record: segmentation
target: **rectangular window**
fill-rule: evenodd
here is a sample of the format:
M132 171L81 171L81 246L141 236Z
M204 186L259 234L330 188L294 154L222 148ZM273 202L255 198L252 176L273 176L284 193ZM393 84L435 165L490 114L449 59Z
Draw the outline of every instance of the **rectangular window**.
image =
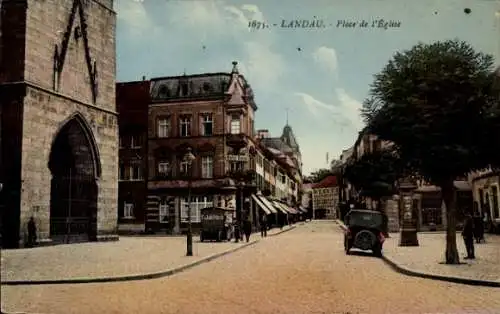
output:
M235 161L231 161L230 164L230 172L237 172L241 171L241 162Z
M180 118L180 136L185 137L191 136L191 117L187 116L185 116Z
M162 223L168 223L168 213L169 209L166 200L162 200L159 204L159 222Z
M158 174L161 176L168 176L170 173L170 166L169 162L168 162L163 161L158 163Z
M181 161L179 164L179 168L180 174L184 176L188 175L189 169L189 163L186 161Z
M135 135L132 135L131 138L131 148L141 148L140 137Z
M134 205L135 204L126 202L125 201L124 206L123 218L129 219L134 218Z
M159 118L157 124L157 136L160 138L165 138L170 136L170 122L168 118Z
M213 200L212 196L196 196L191 198L190 209L191 207L191 222L196 223L201 222L201 214L200 216L201 209L213 206ZM182 198L181 201L181 222L187 222L189 213L188 210L188 198Z
M498 190L497 186L492 186L491 189L492 207L491 211L492 217L492 218L496 219L500 217L500 213L498 197Z
M130 180L133 181L142 180L142 176L141 169L139 164L135 164L130 166Z
M213 134L213 118L212 114L206 114L202 116L202 135L205 136L212 136Z
M241 132L241 124L240 115L232 115L231 118L231 134L240 134Z
M213 176L213 157L211 156L202 156L202 177L205 178L212 178Z
M124 164L120 164L119 169L119 180L127 180L126 173L126 168Z

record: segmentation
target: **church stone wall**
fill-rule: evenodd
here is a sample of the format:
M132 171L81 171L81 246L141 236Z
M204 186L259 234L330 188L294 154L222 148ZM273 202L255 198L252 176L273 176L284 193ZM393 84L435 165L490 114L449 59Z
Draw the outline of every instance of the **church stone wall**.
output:
M112 1L98 2L89 0L83 1L86 19L90 57L97 65L98 96L94 105L91 89L91 82L83 37L75 38L75 27L81 26L78 11L74 21L58 89L53 91L53 72L55 44L61 50L64 35L74 1L47 0L41 1L29 0L27 14L25 76L28 87L24 102L21 187L21 241L26 233L26 225L31 214L36 218L40 239L48 238L50 229L50 191L51 175L48 164L52 143L63 124L76 113L80 114L90 126L97 145L102 172L98 182L98 234L117 233L118 165L118 131L115 98L115 14L111 9Z

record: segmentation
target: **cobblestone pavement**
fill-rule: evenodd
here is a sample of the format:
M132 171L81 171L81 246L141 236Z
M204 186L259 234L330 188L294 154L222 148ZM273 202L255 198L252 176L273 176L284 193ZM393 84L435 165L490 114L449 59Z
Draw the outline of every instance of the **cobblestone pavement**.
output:
M461 261L464 265L449 265L443 264L446 240L444 233L418 233L419 247L399 247L399 234L391 234L391 236L384 245L384 255L399 266L402 266L411 270L438 275L479 280L496 281L500 282L500 236L485 234L486 243L475 244L476 260L466 260L462 258L466 255L466 250L461 235L457 232L457 244Z
M30 249L8 250L1 250L1 281L26 280L53 280L126 276L160 272L187 264L215 254L220 253L244 244L245 242L236 243L232 242L199 242L199 237L194 237L193 252L195 256L189 257L185 256L186 248L186 237L127 237L120 237L120 241L112 242L87 243L41 247ZM249 240L260 239L260 235L254 233ZM270 230L270 234L280 232L279 228Z
M306 224L279 236L269 238L245 249L176 275L155 280L100 284L25 286L5 286L1 288L3 308L8 311L24 311L34 313L107 313L152 313L191 313L345 313L401 314L408 313L500 313L500 289L462 285L404 276L394 271L381 260L367 255L344 255L342 243L342 233L335 223L313 223Z

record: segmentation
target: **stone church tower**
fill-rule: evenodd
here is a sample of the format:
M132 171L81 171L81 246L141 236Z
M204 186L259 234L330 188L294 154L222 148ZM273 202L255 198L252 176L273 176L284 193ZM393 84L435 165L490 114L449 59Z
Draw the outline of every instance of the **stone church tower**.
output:
M23 246L27 237L27 222L33 216L37 227L38 240L42 242L60 242L95 241L107 239L117 239L118 143L117 116L115 102L115 31L116 15L113 9L113 0L0 0L1 15L0 52L0 148L0 182L2 187L0 198L2 246L12 248Z

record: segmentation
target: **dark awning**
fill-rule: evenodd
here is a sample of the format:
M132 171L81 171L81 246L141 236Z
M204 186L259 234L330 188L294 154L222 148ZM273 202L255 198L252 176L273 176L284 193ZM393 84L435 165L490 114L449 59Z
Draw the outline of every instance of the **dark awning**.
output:
M277 213L277 211L273 205L263 196L257 195L255 195L256 198L261 201L262 204L272 213Z
M259 207L267 214L272 214L272 212L259 198L255 195L251 195L252 198L258 206Z

